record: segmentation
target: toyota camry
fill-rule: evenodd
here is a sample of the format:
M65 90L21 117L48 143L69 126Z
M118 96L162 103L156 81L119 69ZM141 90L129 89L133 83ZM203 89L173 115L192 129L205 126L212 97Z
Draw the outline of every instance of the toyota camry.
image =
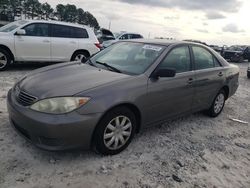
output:
M160 124L169 119L204 110L210 117L217 117L223 109L226 100L235 93L238 87L239 67L230 64L217 53L208 47L201 44L180 41L150 40L144 40L124 41L114 44L83 62L71 62L54 65L35 70L17 82L9 92L7 97L10 122L18 133L39 147L48 150L60 150L76 148L93 148L98 152L105 155L117 154L126 148L136 134L146 127Z

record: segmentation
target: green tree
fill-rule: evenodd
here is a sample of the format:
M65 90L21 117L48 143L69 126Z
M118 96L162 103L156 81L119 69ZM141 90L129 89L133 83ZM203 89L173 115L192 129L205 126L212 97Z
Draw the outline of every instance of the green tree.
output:
M25 0L24 3L25 14L29 17L28 18L34 19L34 17L39 16L39 15L41 12L41 3L37 0Z
M46 2L47 3L43 3L41 6L41 11L43 16L44 15L46 20L48 20L50 18L54 11L52 7Z
M62 4L58 4L56 7L56 15L57 17L61 22L64 18L65 10L65 6Z

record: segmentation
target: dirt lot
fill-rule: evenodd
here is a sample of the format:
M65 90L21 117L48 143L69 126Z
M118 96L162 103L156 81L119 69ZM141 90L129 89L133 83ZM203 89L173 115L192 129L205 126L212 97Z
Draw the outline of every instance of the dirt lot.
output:
M8 71L4 72L0 72L0 188L16 187L21 188L37 187L41 188L54 187L82 187L86 188L97 187L142 187L146 188L155 187L159 188L164 187L227 187L237 188L250 187L250 124L244 124L232 121L229 117L237 118L245 121L250 122L250 81L246 77L247 63L239 64L241 70L240 77L240 86L236 94L226 102L225 108L223 112L218 118L212 119L200 113L189 116L168 122L164 125L151 128L140 133L126 150L119 155L106 157L100 156L90 151L49 152L38 149L16 134L10 126L6 106L6 98L7 92L19 78L33 69L38 68L30 65L13 67Z

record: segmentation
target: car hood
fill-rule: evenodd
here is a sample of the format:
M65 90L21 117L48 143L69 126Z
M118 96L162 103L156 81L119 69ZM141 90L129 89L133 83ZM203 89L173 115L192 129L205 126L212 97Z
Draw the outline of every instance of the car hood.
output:
M36 70L22 79L18 84L21 90L22 90L41 99L53 97L64 96L72 96L84 91L100 86L114 82L131 77L131 76L97 68L86 64L80 63L63 63L65 64L55 66L55 65Z

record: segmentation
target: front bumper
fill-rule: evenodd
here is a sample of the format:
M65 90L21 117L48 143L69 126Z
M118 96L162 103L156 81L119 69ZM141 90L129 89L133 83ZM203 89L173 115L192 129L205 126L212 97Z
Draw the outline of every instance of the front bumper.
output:
M38 112L33 111L28 107L23 106L18 103L10 90L8 93L7 101L7 105L8 109L10 122L17 132L38 147L47 150L61 150L77 148L88 149L90 148L91 144L92 135L94 131L95 127L102 115L102 113L83 115L81 115L76 112L75 111L67 114L59 115L46 114Z

